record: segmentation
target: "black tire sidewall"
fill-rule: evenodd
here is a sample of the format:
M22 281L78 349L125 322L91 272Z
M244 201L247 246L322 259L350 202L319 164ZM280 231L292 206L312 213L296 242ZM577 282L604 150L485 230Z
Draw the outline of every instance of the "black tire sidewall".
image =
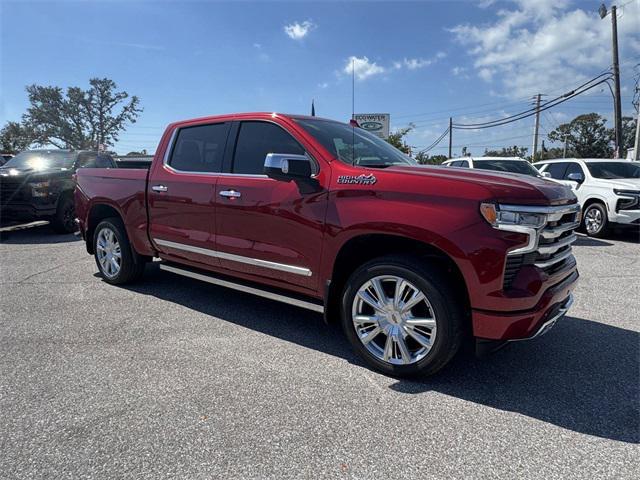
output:
M608 225L608 218L606 208L602 204L598 203L591 203L585 210L583 216L583 229L585 233L589 236L594 237L598 237L603 235L606 233ZM602 223L600 229L596 232L591 233L587 230L586 221L586 216L589 211L594 208L599 210L602 216Z
M353 274L348 281L343 293L341 308L341 318L343 330L358 355L368 364L374 368L388 375L405 377L410 376L429 375L436 372L446 364L457 350L459 346L456 337L456 330L459 326L461 311L446 295L453 295L448 284L437 271L427 268L420 268L400 260L383 258L364 265ZM361 342L357 335L352 319L352 304L355 296L360 286L370 279L381 275L395 275L404 278L415 285L426 295L434 310L436 321L437 332L433 347L425 357L416 363L408 365L395 365L384 362L372 355Z
M74 209L74 201L72 195L68 193L66 193L59 199L56 211L56 215L53 219L52 225L55 231L61 233L73 233L76 229L75 224L72 223L71 226L65 225L64 215L66 209L70 206Z

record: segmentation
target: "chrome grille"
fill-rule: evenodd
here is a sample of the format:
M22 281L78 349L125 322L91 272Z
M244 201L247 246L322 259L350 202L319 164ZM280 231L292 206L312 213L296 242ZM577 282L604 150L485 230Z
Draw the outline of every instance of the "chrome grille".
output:
M580 224L580 208L578 204L557 207L540 207L539 212L548 214L546 226L536 231L535 241L531 243L530 251L508 255L505 266L505 272L503 282L503 289L511 288L513 281L522 267L526 265L534 265L550 275L560 271L567 266L575 263L571 247L572 243L576 241L577 237L574 231ZM519 248L517 252L522 252L523 248Z

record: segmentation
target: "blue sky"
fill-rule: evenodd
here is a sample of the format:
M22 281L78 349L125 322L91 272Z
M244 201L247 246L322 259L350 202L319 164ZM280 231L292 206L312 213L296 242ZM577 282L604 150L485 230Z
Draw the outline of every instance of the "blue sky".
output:
M447 126L449 114L458 122L492 119L528 108L529 98L536 93L559 94L610 66L610 20L600 20L596 12L600 1L538 0L499 1L347 2L241 2L193 1L154 2L140 1L35 2L1 0L1 86L0 125L9 120L19 120L27 105L24 86L32 83L63 86L86 86L89 77L108 77L115 80L121 88L140 97L144 111L136 124L128 128L115 148L118 153L142 149L154 152L162 130L169 122L190 117L238 111L271 111L308 113L314 97L318 115L344 120L351 116L351 94L350 57L356 57L356 112L390 112L393 129L414 121L416 128L408 140L417 148L431 144ZM624 5L619 18L624 112L631 114L635 64L640 61L640 1L633 0ZM454 153L466 144L474 154L505 145L531 145L532 119L480 132L454 132ZM581 97L542 114L541 138L554 127L582 112L597 111L610 118L611 96L608 90L595 89L592 95ZM431 153L446 153L445 141Z

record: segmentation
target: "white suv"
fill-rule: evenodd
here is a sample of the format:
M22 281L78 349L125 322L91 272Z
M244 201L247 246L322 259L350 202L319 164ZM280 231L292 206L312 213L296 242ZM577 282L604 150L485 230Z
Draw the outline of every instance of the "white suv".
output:
M518 157L462 157L448 160L442 163L442 166L480 169L527 175L536 177L540 177L544 176L525 159Z
M571 187L578 199L582 207L583 228L588 235L596 237L604 235L610 223L640 225L640 162L635 162L623 160L583 159L570 158L564 159L545 160L534 164L541 172Z

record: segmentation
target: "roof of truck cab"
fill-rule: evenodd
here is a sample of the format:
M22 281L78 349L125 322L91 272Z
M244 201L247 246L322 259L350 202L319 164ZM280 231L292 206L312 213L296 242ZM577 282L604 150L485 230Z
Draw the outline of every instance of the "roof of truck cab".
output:
M338 121L331 119L315 116L310 116L298 114L291 114L276 112L242 112L240 113L232 113L200 117L189 119L185 119L173 122L169 126L173 126L191 123L199 123L209 121L232 120L239 120L247 118L261 118L270 117L275 118L279 117L291 119L315 119L329 121Z

